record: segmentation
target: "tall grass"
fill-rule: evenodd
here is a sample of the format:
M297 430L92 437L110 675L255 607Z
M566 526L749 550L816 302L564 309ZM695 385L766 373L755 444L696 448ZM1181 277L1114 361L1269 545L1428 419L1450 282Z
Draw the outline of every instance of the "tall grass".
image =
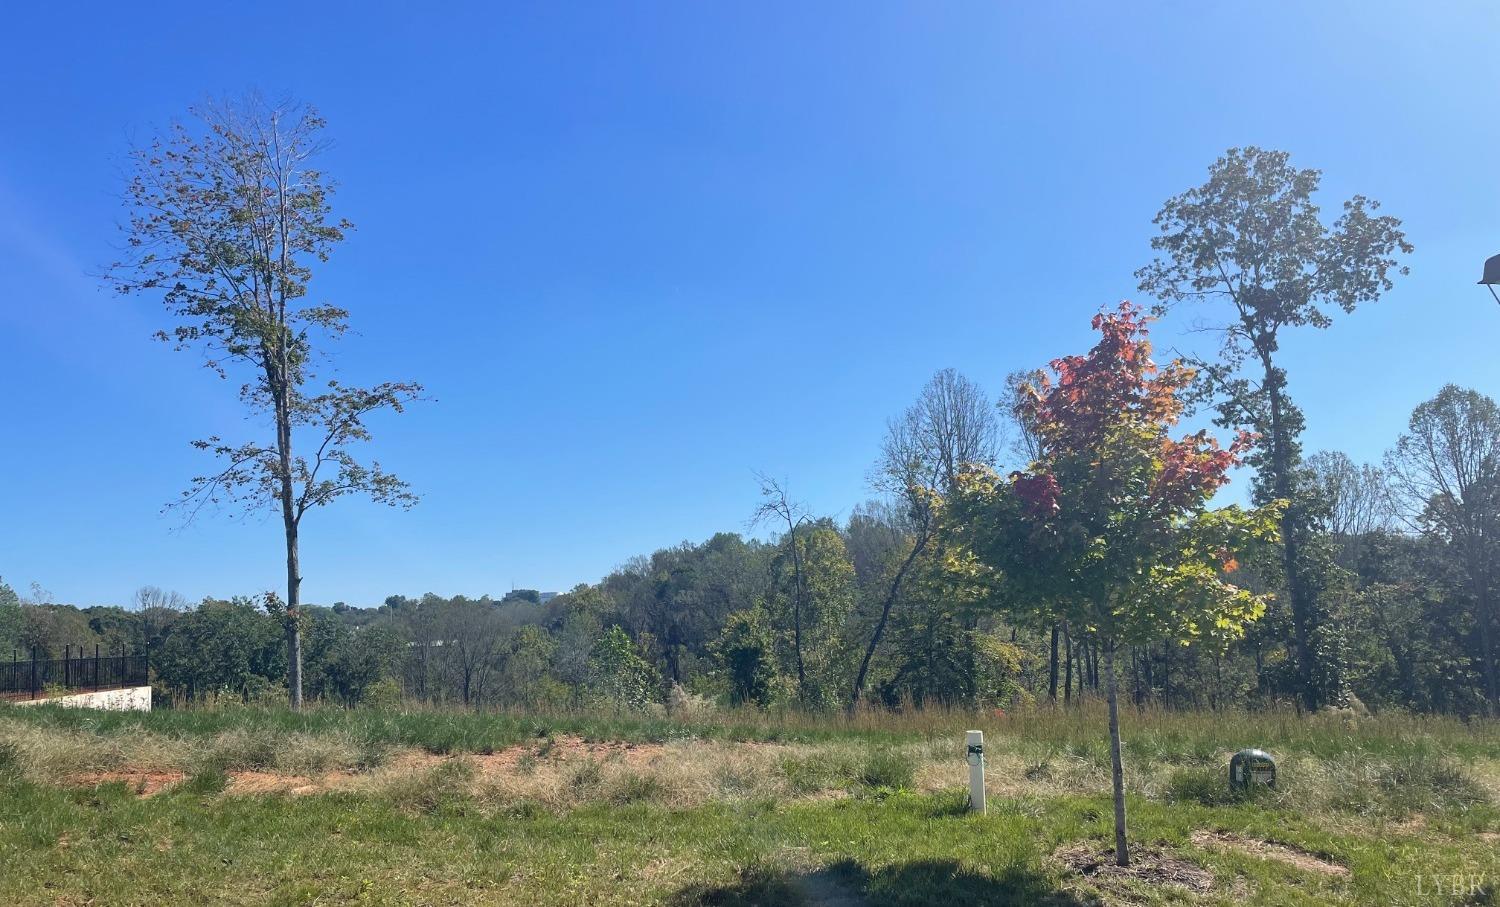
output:
M767 759L738 758L712 778L678 765L662 766L657 780L615 780L614 800L661 799L652 785L693 788L692 800L808 794L828 790L939 788L955 781L964 729L986 730L992 782L1003 792L1019 795L1093 792L1107 780L1108 752L1103 707L1089 702L1082 707L975 714L957 711L862 712L854 716L733 710L682 718L585 712L546 713L456 711L431 708L373 709L242 707L133 713L106 713L45 707L0 707L0 744L17 770L39 777L129 768L186 772L255 770L310 776L331 771L367 772L386 764L394 753L416 750L435 756L484 755L526 745L515 772L524 776L549 759L551 741L569 736L591 742L684 745L781 744ZM1358 719L1278 713L1203 713L1131 709L1123 720L1130 789L1154 797L1203 803L1219 796L1228 754L1247 745L1267 749L1283 761L1284 787L1314 801L1361 813L1398 814L1429 802L1452 808L1500 793L1500 722L1396 715Z
M211 737L233 731L251 736L340 735L359 744L417 747L435 754L490 752L540 737L570 734L584 739L653 743L699 739L706 740L811 743L850 739L883 744L951 737L973 727L986 731L992 741L1024 741L1028 747L1095 758L1103 745L1105 720L1103 704L1092 702L1071 709L1039 707L1002 713L934 709L891 712L870 709L849 717L836 713L734 709L679 719L658 716L588 712L473 711L412 706L395 709L353 709L315 706L296 713L281 707L253 706L164 710L145 713L0 706L0 720L38 728L64 729L108 737L144 733L177 739ZM1327 758L1346 753L1446 755L1461 758L1500 754L1500 721L1389 713L1359 720L1336 715L1298 715L1292 712L1179 712L1148 708L1125 710L1122 721L1128 756L1157 760L1204 758L1248 746Z
M0 706L0 793L10 818L0 829L0 902L51 903L63 882L95 900L141 902L200 890L243 902L361 901L372 892L401 903L425 884L418 900L550 903L659 902L676 891L716 890L759 861L793 875L853 854L875 878L923 854L987 868L969 893L974 903L1006 902L996 881L1021 866L1045 880L1060 872L1048 856L1065 843L1109 840L1109 772L1104 710L1091 701L1081 708L980 714L951 711L827 715L726 711L682 719L590 713L475 713L433 709L359 710L244 707L135 714ZM1225 884L1212 903L1403 903L1414 875L1498 870L1492 836L1500 830L1500 723L1392 715L1363 719L1270 713L1188 713L1128 709L1122 721L1136 839L1203 863ZM1201 829L1294 846L1349 867L1350 881L1312 879L1262 855L1197 851L1190 836ZM1250 744L1269 749L1282 765L1278 788L1238 796L1227 789L1227 755ZM965 814L963 730L986 731L991 815ZM179 778L150 796L111 769L171 770ZM901 874L901 903L933 902L945 883ZM254 886L298 872L292 888ZM1315 881L1329 902L1303 894Z

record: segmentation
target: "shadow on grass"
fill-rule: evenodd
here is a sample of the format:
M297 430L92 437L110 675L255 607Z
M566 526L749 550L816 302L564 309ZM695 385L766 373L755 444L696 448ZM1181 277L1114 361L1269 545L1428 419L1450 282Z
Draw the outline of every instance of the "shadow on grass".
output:
M1098 903L1059 889L1048 877L1018 866L996 877L970 872L951 860L924 860L890 866L871 872L850 859L813 872L791 872L758 868L744 871L739 883L718 887L695 885L678 892L669 902L674 907L885 907L900 905L955 904L974 905L1037 905L1041 907L1092 907Z

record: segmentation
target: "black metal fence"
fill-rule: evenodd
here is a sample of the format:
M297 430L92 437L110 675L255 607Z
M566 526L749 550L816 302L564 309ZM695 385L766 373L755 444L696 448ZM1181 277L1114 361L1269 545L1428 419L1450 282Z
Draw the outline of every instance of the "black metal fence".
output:
M148 685L148 665L145 655L103 655L97 646L90 652L78 647L68 646L62 658L40 658L35 650L26 657L13 651L10 661L0 662L0 699L44 699L53 692L76 693Z

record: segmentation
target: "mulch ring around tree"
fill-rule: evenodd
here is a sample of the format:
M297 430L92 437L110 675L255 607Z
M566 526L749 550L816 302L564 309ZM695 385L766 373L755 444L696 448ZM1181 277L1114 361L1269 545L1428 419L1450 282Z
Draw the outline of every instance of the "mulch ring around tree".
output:
M1054 852L1053 858L1089 881L1106 884L1112 881L1132 880L1155 885L1174 885L1196 892L1210 892L1214 886L1213 875L1202 867L1162 849L1144 845L1132 845L1130 849L1130 866L1116 866L1113 847L1089 841L1065 845Z

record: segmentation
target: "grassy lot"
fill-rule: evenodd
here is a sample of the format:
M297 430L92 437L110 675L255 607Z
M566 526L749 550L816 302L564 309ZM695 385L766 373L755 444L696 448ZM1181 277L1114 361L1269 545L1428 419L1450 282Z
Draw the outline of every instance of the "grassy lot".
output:
M1500 898L1500 723L1390 717L1356 720L1285 715L1129 713L1125 721L1136 867L1122 875L1100 860L1110 838L1107 750L1100 713L1041 711L979 717L939 713L842 719L733 713L678 719L317 710L301 714L254 708L128 714L4 707L0 719L0 904L456 904L467 903L584 904L1490 904ZM1229 752L1260 744L1281 760L1281 788L1245 800L1227 795L1223 776ZM982 818L964 813L963 729L985 729L990 759L990 813Z

